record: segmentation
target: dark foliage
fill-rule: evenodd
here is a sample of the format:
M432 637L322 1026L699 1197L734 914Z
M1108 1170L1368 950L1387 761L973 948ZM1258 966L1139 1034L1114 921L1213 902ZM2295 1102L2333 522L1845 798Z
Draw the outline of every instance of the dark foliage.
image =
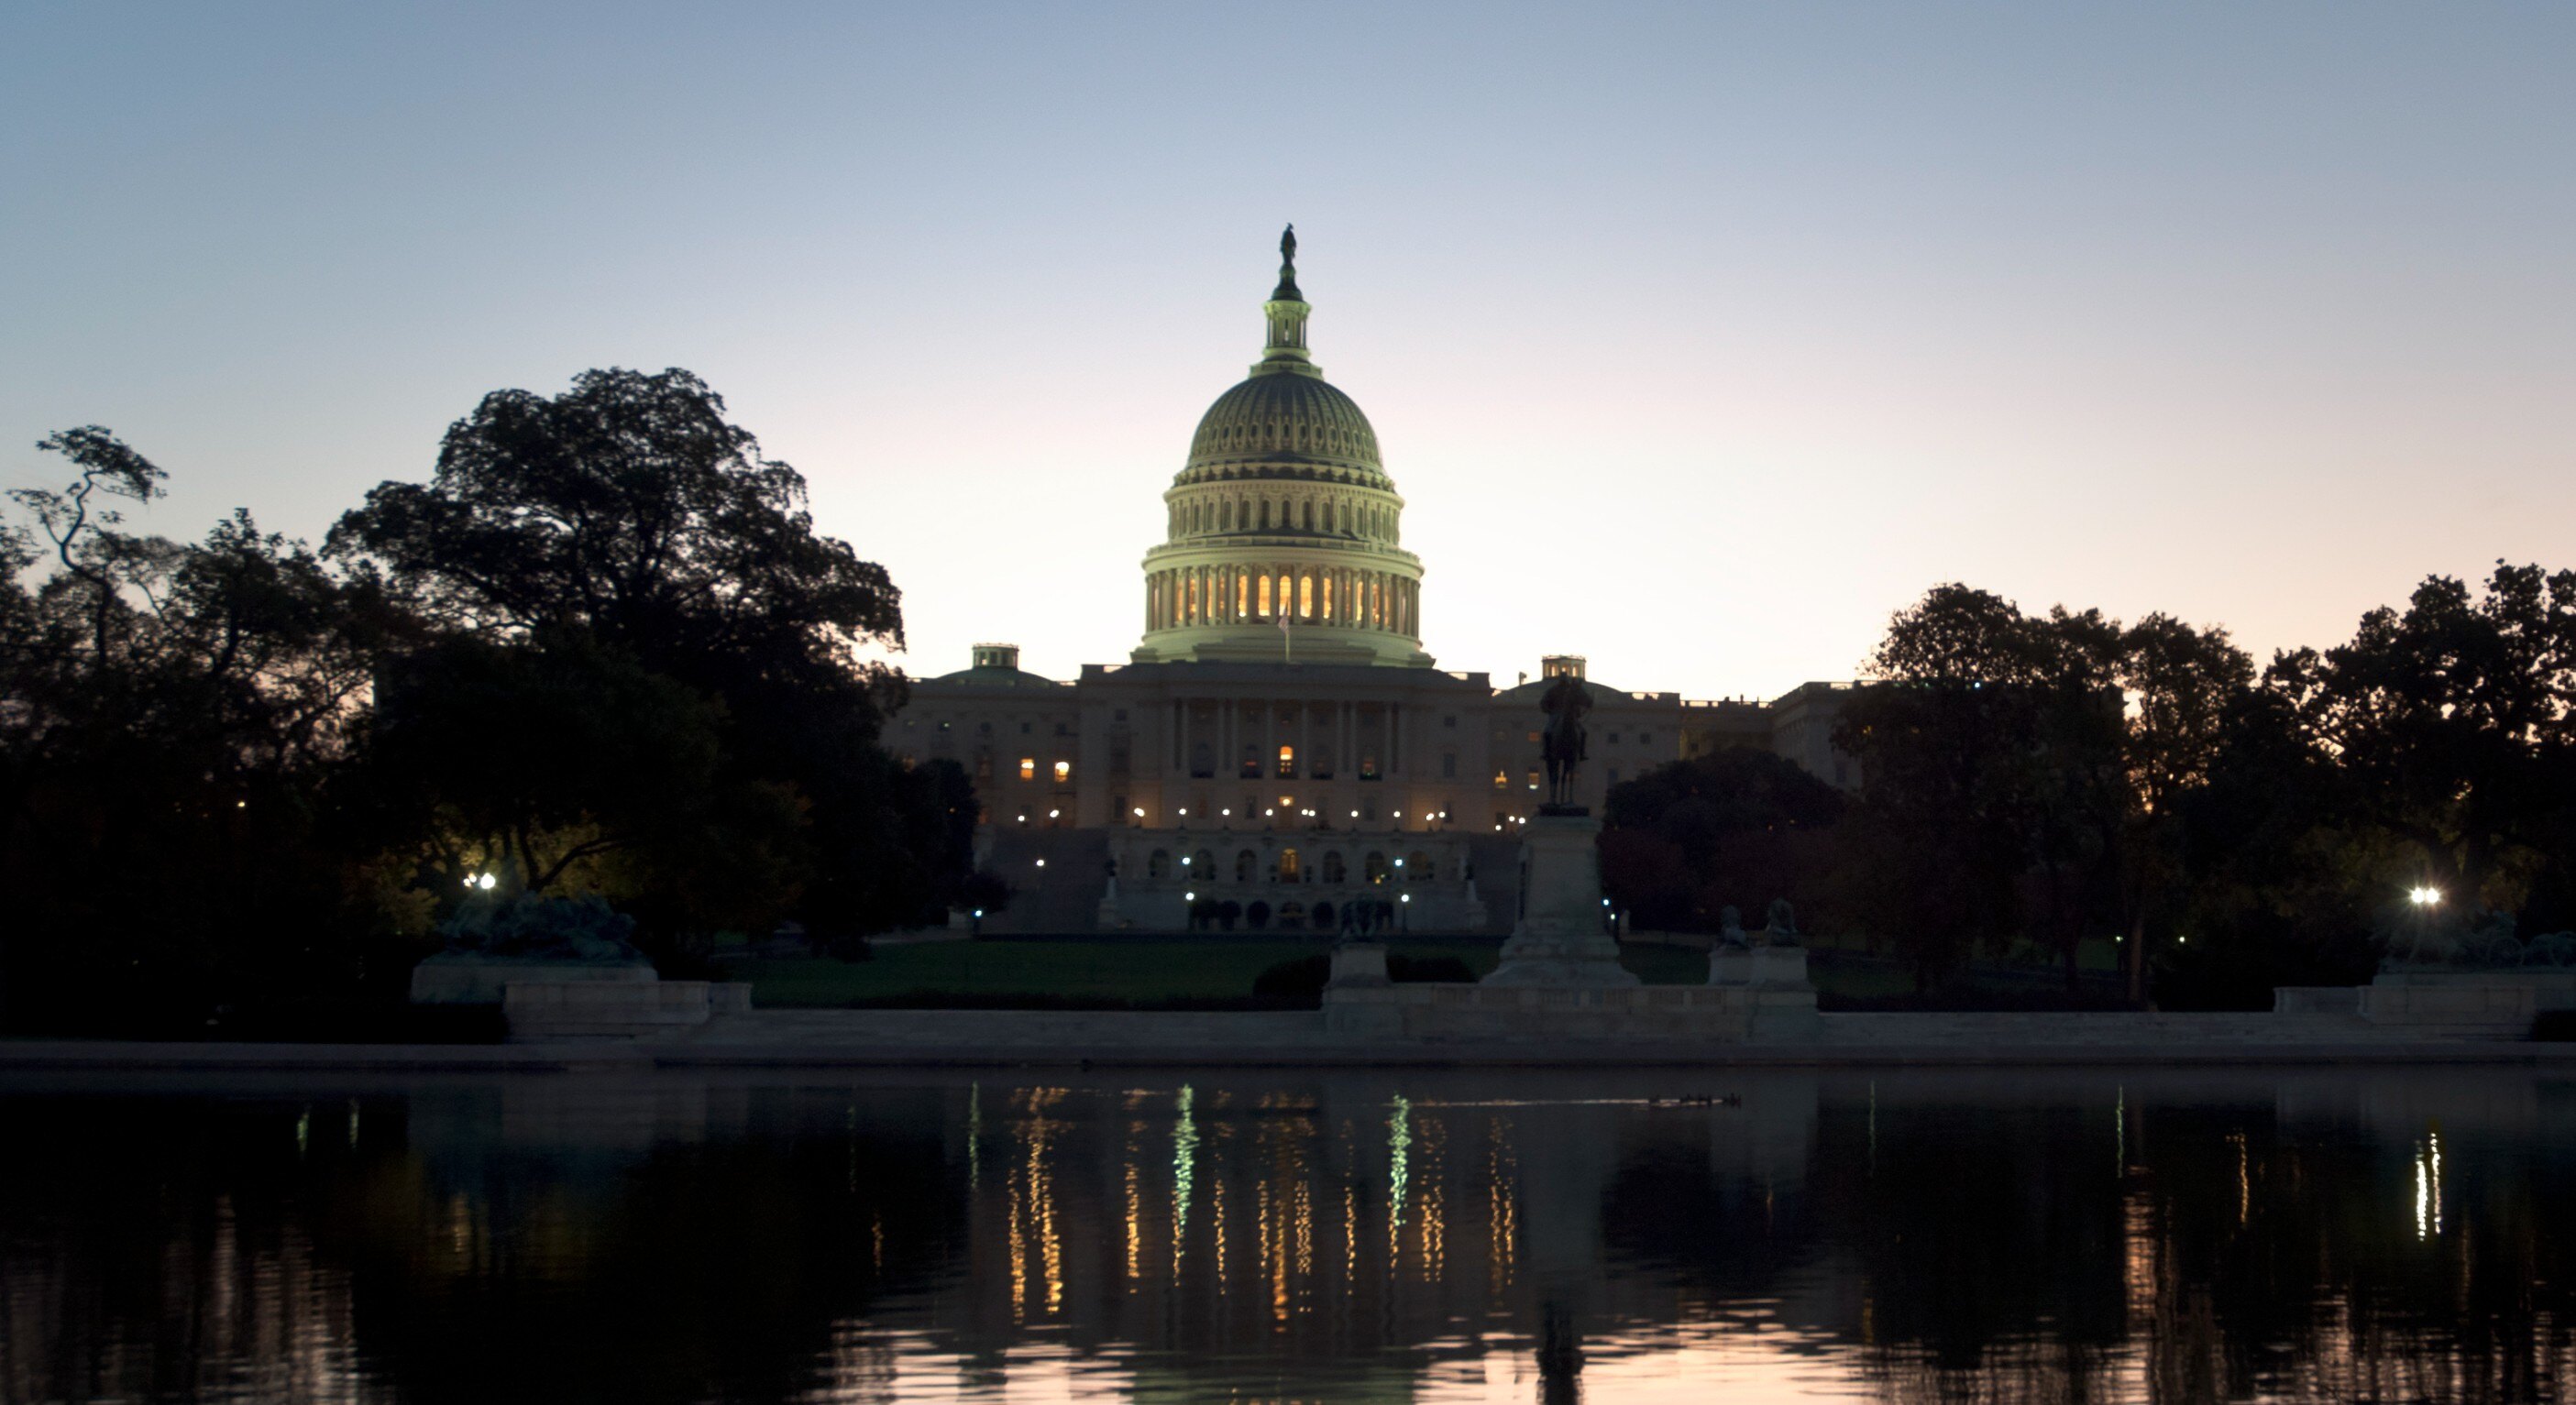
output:
M1647 930L1714 931L1726 905L1757 917L1772 900L1785 897L1813 908L1824 891L1835 856L1832 832L1846 805L1841 793L1781 756L1765 750L1731 746L1708 755L1661 766L1611 789L1600 844L1605 890L1631 917L1631 927Z
M335 529L321 557L236 515L193 546L125 531L119 509L159 495L162 470L96 426L54 434L38 446L73 466L67 486L11 494L24 522L0 525L0 866L20 911L0 940L0 1030L198 1033L345 1019L283 1012L399 1008L405 972L437 943L430 927L486 873L511 892L599 894L640 923L638 940L671 970L696 967L717 930L765 931L792 917L827 947L898 925L939 920L961 898L996 906L1008 895L971 874L974 793L953 763L903 769L875 741L902 680L863 651L901 646L899 598L882 570L812 529L800 477L723 419L723 402L687 372L586 374L562 397L499 392L449 431L430 483L386 483Z

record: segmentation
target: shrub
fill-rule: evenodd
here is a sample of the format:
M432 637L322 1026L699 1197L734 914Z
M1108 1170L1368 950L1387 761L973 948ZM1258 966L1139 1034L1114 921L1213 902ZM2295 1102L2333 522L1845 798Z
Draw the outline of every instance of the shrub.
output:
M1317 1008L1330 973L1330 958L1328 954L1319 953L1281 961L1265 969L1255 977L1252 990L1255 996L1305 1008Z

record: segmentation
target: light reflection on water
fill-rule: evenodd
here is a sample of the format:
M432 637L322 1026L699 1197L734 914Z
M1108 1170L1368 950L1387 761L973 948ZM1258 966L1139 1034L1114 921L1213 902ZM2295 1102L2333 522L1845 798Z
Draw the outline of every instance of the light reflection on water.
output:
M579 1076L390 1081L67 1077L0 1083L13 1148L0 1162L0 1400L1420 1401L2538 1399L2574 1394L2567 1285L2576 1277L2576 1084L2523 1070L2184 1074L2114 1073L1141 1074L1112 1077Z

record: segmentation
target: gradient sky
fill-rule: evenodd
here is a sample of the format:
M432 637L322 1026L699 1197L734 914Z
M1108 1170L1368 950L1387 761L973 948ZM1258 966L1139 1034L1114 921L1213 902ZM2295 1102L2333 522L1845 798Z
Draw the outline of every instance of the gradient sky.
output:
M2020 599L2226 624L2253 650L2332 641L2429 572L2481 576L2497 557L2576 567L2576 8L2337 5L2092 6L922 5L57 5L20 0L0 10L0 478L17 487L61 476L30 444L49 429L103 422L173 473L150 528L192 538L234 505L311 538L378 480L427 476L442 428L500 386L556 392L587 366L691 367L811 486L819 525L887 565L903 590L915 672L962 667L971 640L1017 641L1043 673L1123 660L1141 625L1139 569L1198 415L1257 355L1280 223L1297 221L1317 361L1373 418L1425 563L1425 642L1445 667L1511 675L1568 650L1611 685L1728 697L1851 675L1896 606L1950 578Z

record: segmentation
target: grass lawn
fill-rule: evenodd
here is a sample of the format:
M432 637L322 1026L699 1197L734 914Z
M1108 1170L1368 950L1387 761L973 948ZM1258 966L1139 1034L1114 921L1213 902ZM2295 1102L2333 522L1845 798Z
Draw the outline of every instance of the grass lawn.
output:
M860 1005L939 1005L946 996L981 1001L1029 997L1061 999L1071 1003L1131 1001L1143 1004L1249 998L1256 976L1276 963L1327 952L1328 945L1313 940L1023 941L998 939L879 945L872 960L847 964L826 959L751 960L733 964L732 979L751 981L756 1008L827 1008ZM1480 975L1496 961L1492 943L1393 942L1391 952L1412 957L1455 956Z
M1255 977L1277 963L1327 952L1327 944L1311 939L1176 938L1169 940L966 940L879 945L872 960L846 963L820 958L742 960L728 963L731 979L750 981L758 1008L914 1007L1064 1003L1076 1007L1222 1006L1251 999ZM1912 980L1894 964L1847 964L1828 960L1810 963L1819 995L1868 1000L1912 995ZM1703 950L1638 943L1623 947L1622 962L1648 985L1698 985L1707 979L1708 955ZM1495 944L1430 940L1391 943L1393 954L1418 958L1454 956L1480 977L1498 958Z

